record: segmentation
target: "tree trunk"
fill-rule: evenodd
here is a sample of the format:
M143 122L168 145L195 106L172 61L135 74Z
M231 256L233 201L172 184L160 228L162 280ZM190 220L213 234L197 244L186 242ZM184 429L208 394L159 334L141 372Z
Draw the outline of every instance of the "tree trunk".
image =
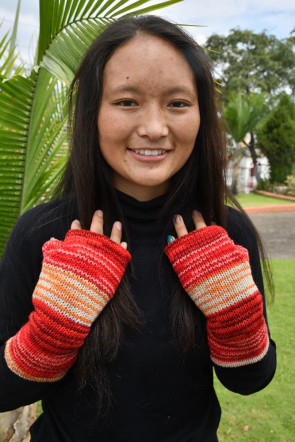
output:
M254 175L258 184L259 180L260 182L260 172L258 167L257 166L257 155L255 147L255 140L253 131L251 131L250 134L250 141L247 145L247 147L248 147L253 161L254 171Z
M232 169L232 176L231 191L233 195L238 195L239 191L239 168L238 164L234 163L233 162Z
M243 154L244 148L240 147L239 144L237 144L234 152L229 159L232 163L232 176L231 191L233 195L237 195L239 193L240 189L239 168L239 164L243 156Z
M30 427L36 418L37 404L33 404L7 412L5 412L0 414L0 442L30 442L30 436L29 431Z

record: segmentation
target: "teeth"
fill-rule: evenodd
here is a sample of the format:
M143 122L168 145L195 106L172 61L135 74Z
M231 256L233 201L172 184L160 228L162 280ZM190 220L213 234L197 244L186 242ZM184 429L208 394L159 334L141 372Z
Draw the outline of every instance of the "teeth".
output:
M135 152L142 155L150 156L154 156L163 154L167 151L163 150L158 150L152 149L154 150L145 149L142 149L138 150L134 150L134 152Z

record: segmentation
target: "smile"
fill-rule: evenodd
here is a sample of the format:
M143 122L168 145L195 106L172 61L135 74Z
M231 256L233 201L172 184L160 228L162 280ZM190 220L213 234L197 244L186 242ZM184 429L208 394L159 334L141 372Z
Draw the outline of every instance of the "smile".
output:
M147 156L156 156L166 154L164 153L168 152L162 149L130 149L134 152L140 155Z
M145 163L155 163L164 161L170 152L169 150L159 149L133 149L127 148L128 151L132 156L135 160Z

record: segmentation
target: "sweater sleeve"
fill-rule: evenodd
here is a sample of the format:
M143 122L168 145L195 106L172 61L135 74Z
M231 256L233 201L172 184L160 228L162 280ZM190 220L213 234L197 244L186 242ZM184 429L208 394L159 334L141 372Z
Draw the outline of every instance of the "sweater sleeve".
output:
M128 252L105 236L82 230L70 230L63 241L58 239L46 241L42 248L44 257L40 276L36 284L36 267L40 268L40 254L35 246L34 235L24 242L18 233L21 229L25 238L28 227L22 218L12 235L4 254L1 266L1 297L4 307L1 311L5 317L1 325L1 352L2 360L0 373L1 393L0 409L15 408L41 398L48 388L44 383L54 383L63 377L76 360L78 351L90 330L92 323L112 297L122 277L130 257ZM32 250L37 251L37 255L29 256ZM19 398L15 403L11 398ZM3 346L5 359L3 360ZM13 317L19 318L16 322ZM16 374L20 379L14 378ZM7 366L11 373L7 371Z
M215 367L217 375L222 383L231 390L246 394L250 393L264 387L270 380L274 372L273 343L270 341L266 318L262 280L260 286L261 293L254 280L249 263L249 253L252 253L252 265L256 267L256 275L261 274L258 251L254 233L249 229L250 225L244 219L232 224L232 238L219 226L210 226L190 233L175 240L166 247L165 251L183 287L197 306L207 318L207 337L212 361Z
M5 343L8 339L15 335L28 320L30 314L33 310L32 295L40 274L42 261L42 244L53 236L62 240L67 230L60 226L56 228L51 222L46 228L38 229L31 229L35 222L43 213L43 207L39 207L24 214L17 223L9 239L3 254L0 266L0 393L0 412L8 411L38 401L53 390L57 383L51 384L39 382L33 382L20 377L9 369L4 356Z
M215 372L220 382L228 389L239 394L248 395L264 389L271 381L276 371L276 347L268 329L269 337L269 345L268 350L264 357L258 362L248 365L234 368L215 365ZM265 295L258 247L255 233L243 214L229 207L228 214L227 231L230 237L236 244L240 245L248 250L250 265L253 279L262 296L263 304L263 313L267 324L267 319Z
M33 302L34 310L30 315L26 324L19 330L17 334L7 341L5 347L5 357L7 364L11 370L23 378L35 381L53 382L62 378L77 359L78 352L89 332L93 323L113 296L122 278L130 258L129 252L106 236L85 230L76 229L68 231L64 240L51 239L44 244L42 249L44 258L39 279L33 293Z

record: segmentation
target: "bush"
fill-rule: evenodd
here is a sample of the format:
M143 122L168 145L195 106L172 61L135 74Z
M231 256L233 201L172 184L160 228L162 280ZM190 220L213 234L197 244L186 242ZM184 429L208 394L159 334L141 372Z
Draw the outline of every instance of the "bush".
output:
M257 146L267 157L269 161L271 170L270 175L270 181L273 183L284 183L287 176L292 174L295 160L295 105L292 99L287 94L283 94L277 106L272 111L262 126L257 131Z
M295 196L295 176L293 175L289 175L286 180L285 182L287 186L286 194L288 195Z

